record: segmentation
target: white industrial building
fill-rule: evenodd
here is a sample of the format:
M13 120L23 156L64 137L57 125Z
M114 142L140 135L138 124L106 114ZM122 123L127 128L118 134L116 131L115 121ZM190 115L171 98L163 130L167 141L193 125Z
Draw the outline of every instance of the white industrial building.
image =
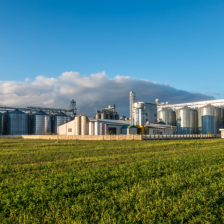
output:
M176 134L176 130L177 131L175 126L165 125L162 123L151 123L147 122L147 124L143 126L139 127L133 126L130 125L130 121L122 120L99 119L93 119L89 120L87 116L78 116L75 118L76 119L69 122L58 127L58 134L61 135L119 135L124 134L122 135L143 134L151 134L151 135L156 134L165 134L167 135L172 134ZM142 127L144 132L144 133L142 131Z
M146 124L145 128L146 126L148 129L148 133L146 134L153 135L173 135L177 134L177 128L176 126L160 124L161 123L149 123L151 124Z
M224 138L224 129L219 129L221 132L221 138Z
M157 105L152 103L140 102L135 102L133 105L133 111L134 125L146 125L147 122L153 122L153 123L157 122Z
M122 134L122 130L121 132L122 127L127 126L127 128L130 124L130 122L128 121L120 120L100 119L94 119L88 120L88 116L77 116L76 119L58 127L58 134L61 135L106 135L110 134L114 135L118 135Z

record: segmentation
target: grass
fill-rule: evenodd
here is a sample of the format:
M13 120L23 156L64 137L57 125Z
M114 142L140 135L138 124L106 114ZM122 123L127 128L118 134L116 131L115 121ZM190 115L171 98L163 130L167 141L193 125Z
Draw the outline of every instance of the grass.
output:
M55 144L55 140L42 140L0 139L0 223L224 223L224 140L218 139L139 141L61 141L60 144Z

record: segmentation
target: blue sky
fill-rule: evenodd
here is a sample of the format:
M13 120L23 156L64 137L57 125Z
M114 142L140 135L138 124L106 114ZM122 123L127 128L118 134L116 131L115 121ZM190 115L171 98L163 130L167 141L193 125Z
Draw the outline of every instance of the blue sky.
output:
M113 78L117 75L150 80L163 84L167 83L175 88L192 92L194 91L211 95L217 98L224 98L223 84L224 80L224 1L220 0L185 0L125 1L101 1L39 0L0 0L0 81L23 81L28 77L33 80L38 76L58 77L64 72L68 71L79 72L82 76L105 71L109 78Z

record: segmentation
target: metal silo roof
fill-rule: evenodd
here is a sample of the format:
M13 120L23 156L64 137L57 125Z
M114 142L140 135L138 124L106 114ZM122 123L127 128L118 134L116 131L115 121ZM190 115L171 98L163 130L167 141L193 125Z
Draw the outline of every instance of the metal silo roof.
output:
M49 115L43 111L41 111L41 110L31 115L46 115L44 116Z
M68 115L62 112L59 113L54 116L68 116Z
M15 111L10 111L9 114L25 114L25 113L17 109L13 110Z

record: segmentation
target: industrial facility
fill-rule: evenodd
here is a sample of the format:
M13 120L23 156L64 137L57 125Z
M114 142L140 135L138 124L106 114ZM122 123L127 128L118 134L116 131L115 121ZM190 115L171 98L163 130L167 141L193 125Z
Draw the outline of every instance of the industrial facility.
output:
M223 116L224 116L223 111L224 100L201 101L197 102L188 103L180 104L168 104L168 101L166 104L162 103L157 99L156 99L158 111L158 119L161 120L167 124L176 125L177 127L178 134L211 134L215 135L220 134L220 129L224 127L224 123Z
M70 103L69 109L60 109L46 108L34 107L20 108L4 107L0 107L0 134L3 135L40 135L53 134L51 133L57 134L57 127L66 123L70 121L76 117L76 103L73 99Z
M50 134L67 135L142 135L183 135L200 134L219 135L221 130L224 130L224 112L223 110L224 100L220 100L204 101L179 104L160 103L159 99L155 99L155 103L139 101L132 90L129 95L130 107L130 118L120 117L118 113L115 109L115 104L96 111L96 117L91 118L87 115L77 114L76 102L72 100L68 109L41 108L37 107L18 108L0 107L0 135L46 135Z

